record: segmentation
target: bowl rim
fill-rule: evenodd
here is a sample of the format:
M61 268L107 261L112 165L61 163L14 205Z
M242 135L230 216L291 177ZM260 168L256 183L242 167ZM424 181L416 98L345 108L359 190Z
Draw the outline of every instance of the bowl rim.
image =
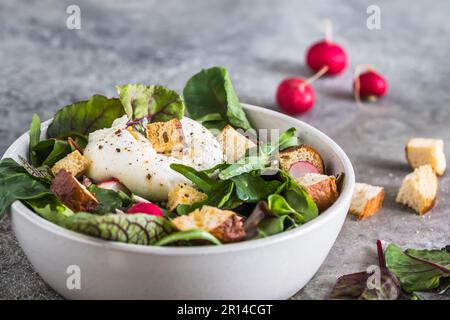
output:
M311 132L321 140L325 142L343 165L345 176L344 182L341 193L336 202L329 208L314 219L305 224L293 229L265 238L227 244L218 246L210 245L206 246L184 247L161 247L131 244L104 240L72 231L59 226L43 218L24 205L19 199L13 203L10 210L12 215L16 213L29 222L38 226L46 231L71 241L75 241L87 245L118 251L123 251L146 254L168 255L172 256L217 254L234 252L255 249L276 244L302 235L320 227L339 214L339 209L345 207L345 203L350 203L355 183L355 176L353 167L348 157L342 149L330 138L325 134L312 126L300 120L273 110L248 104L241 103L245 110L255 111L279 118L283 120L299 122L305 128ZM28 130L14 141L8 148L1 159L8 157L17 157L16 146L28 142ZM42 123L42 128L46 128L52 119L50 119Z

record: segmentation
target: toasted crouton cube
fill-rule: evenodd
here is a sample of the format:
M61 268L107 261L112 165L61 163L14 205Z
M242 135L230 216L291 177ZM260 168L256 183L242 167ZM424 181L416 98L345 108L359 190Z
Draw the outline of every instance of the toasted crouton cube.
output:
M151 123L146 126L146 132L147 138L151 143L154 150L159 153L170 152L174 150L181 150L184 146L184 136L181 122L177 119L173 119L166 122L159 122Z
M200 209L197 209L188 215L180 216L172 220L173 223L178 230L183 231L195 229L198 229L206 231L210 233L223 243L235 242L242 240L245 236L245 232L242 219L236 215L233 211L223 210L209 206L204 206Z
M88 168L90 163L88 159L81 154L78 150L76 150L66 156L62 159L55 163L51 170L54 176L62 169L66 171L76 177L78 177L84 174Z
M246 151L251 148L256 146L256 144L237 131L231 126L227 125L221 132L217 137L217 139L228 163L234 163L245 155Z
M376 213L382 208L385 194L383 187L375 186L370 185L365 183L356 183L355 188L351 202L350 208L349 210L350 214L354 215L360 220L365 219L372 216Z
M299 184L305 188L309 194L316 204L320 212L324 211L334 203L337 199L339 195L336 184L336 177L313 173L309 173L301 177L296 180Z
M322 159L319 153L314 149L310 146L303 144L302 145L290 147L284 150L280 151L279 156L279 160L281 169L288 172L292 165L299 161L305 161L310 163L315 166L318 170L320 174L324 174L324 164Z
M405 149L406 157L408 162L412 168L416 168L427 164L431 165L432 168L436 174L440 176L444 174L446 167L446 160L444 152L444 145L443 140L434 139L418 138L414 138L409 140L407 144Z
M431 166L432 165L425 165L417 168L405 177L396 198L396 202L406 205L416 211L420 216L427 212L434 206L437 193L438 183L437 178Z
M55 176L52 182L51 186L51 190L60 201L68 207L75 212L86 211L84 212L89 212L93 211L98 207L99 203L94 195L89 191L71 174L62 168Z
M174 211L179 205L184 204L188 205L193 204L197 202L205 200L208 197L203 192L199 191L190 185L185 183L180 183L173 189L169 191L168 196L167 209L170 211Z

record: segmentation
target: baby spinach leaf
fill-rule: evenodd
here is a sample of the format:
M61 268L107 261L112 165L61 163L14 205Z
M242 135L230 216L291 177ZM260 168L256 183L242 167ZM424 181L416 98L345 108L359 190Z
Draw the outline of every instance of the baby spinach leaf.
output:
M204 192L207 193L211 192L216 182L211 178L210 178L206 172L198 171L191 167L185 165L179 164L170 164L170 168L177 172L181 174L193 183Z
M0 220L4 215L7 209L15 200L26 200L39 198L51 194L51 192L48 185L41 181L29 175L27 171L15 161L10 158L6 158L0 161Z
M66 220L65 226L69 229L106 240L113 241L144 245L153 245L163 238L175 230L171 222L165 218L146 214L115 214L99 215L83 213L77 213Z
M142 84L127 84L129 85L116 86L120 100L124 107L126 113L130 119L137 119L147 117L149 117L151 122L164 122L175 118L180 120L184 114L184 104L178 93L162 86L146 86Z
M399 278L403 289L408 292L419 291L424 291L439 288L441 279L450 277L450 253L444 249L440 250L421 250L409 249L403 252L397 245L391 244L385 249L385 259L387 268Z
M258 225L257 234L257 238L267 237L268 236L283 232L298 226L294 219L287 215L283 215L278 217L270 217L266 218Z
M286 199L290 206L296 210L296 211L301 213L305 220L307 222L317 217L319 212L317 206L307 192L293 180L291 180L288 185L285 192Z
M221 243L218 239L208 232L200 230L188 230L186 231L176 232L169 235L163 238L154 244L156 246L179 245L185 245L195 243L199 243L204 244L209 243L215 245L221 245Z
M276 145L276 146L280 151L290 147L298 145L298 138L296 135L296 128L292 127L286 131L282 134L280 136Z
M92 183L87 189L94 194L98 201L99 205L95 211L95 213L100 214L107 214L113 212L117 209L123 207L123 198L119 193L112 190L107 189L99 187Z
M241 200L247 202L257 202L264 199L275 191L282 182L275 180L270 181L266 181L259 176L252 175L248 173L241 174L230 179L235 183L237 197Z
M58 161L63 158L73 150L67 142L62 140L52 139L47 139L39 142L33 149L37 161L37 165L43 165L51 167Z
M30 126L29 135L29 157L30 161L33 166L38 166L36 155L34 151L33 152L34 147L38 144L40 140L41 130L41 121L37 113L36 115L36 112L33 116Z
M263 170L270 159L269 155L265 153L261 153L260 155L245 157L240 159L219 173L219 178L222 180L226 180L245 173L258 170Z
M278 194L273 194L268 197L268 206L271 211L272 212L276 215L278 216L287 215L291 216L297 223L305 223L306 221L302 214L298 212L293 208L288 203L285 198Z
M101 95L94 95L89 100L77 102L73 104L61 108L55 115L52 122L49 126L47 132L47 137L63 140L67 139L69 137L82 137L86 139L89 133L103 128L110 127L114 120L124 115L124 109L119 99L109 99Z
M53 195L49 195L36 199L31 199L25 201L33 210L45 219L55 224L63 226L67 218L68 218L74 214L72 210L71 210L63 204Z
M183 93L186 106L190 116L195 120L201 119L206 127L213 127L220 130L228 123L237 128L241 128L245 130L251 129L251 126L239 102L227 70L221 67L213 67L201 71L190 78L186 84ZM214 126L208 126L208 124L214 124ZM212 114L215 116L207 116Z

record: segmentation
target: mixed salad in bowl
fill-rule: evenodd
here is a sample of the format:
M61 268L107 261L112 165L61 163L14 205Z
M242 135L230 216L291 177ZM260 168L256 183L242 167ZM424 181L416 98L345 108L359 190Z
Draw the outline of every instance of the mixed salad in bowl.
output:
M320 155L313 147L301 143L295 128L279 133L263 134L251 126L233 88L228 72L219 66L201 71L189 79L183 91L183 98L176 92L162 86L135 84L117 86L118 98L108 98L98 95L62 108L56 113L45 133L41 133L41 121L35 114L30 125L28 158L5 158L0 161L0 218L14 201L19 200L40 216L64 228L106 240L144 245L167 246L217 245L266 237L295 228L315 218L335 202L339 195L341 176L326 175L326 169Z

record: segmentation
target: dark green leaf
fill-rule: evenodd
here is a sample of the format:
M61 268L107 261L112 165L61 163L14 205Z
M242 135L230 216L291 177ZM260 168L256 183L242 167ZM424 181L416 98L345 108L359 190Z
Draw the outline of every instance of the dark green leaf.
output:
M265 237L286 231L293 228L297 226L297 224L289 215L283 215L278 217L268 217L261 221L261 222L258 226L258 231L257 238Z
M106 240L113 241L144 245L153 245L163 238L174 231L172 223L165 218L146 214L117 214L99 215L83 213L84 214L77 213L66 220L65 226L69 229Z
M127 84L129 85L116 86L120 99L129 118L132 119L137 119L149 116L151 122L164 122L175 118L180 120L183 116L184 112L184 104L178 93L162 86L146 86L142 84Z
M103 214L114 213L116 209L120 208L124 206L123 201L123 194L122 196L118 193L112 190L107 189L99 187L92 183L87 189L92 192L95 196L99 202L99 205L95 211L95 213L99 214Z
M51 194L51 192L48 185L41 181L29 175L27 171L15 161L10 158L6 158L0 161L0 219L5 213L7 208L16 200L26 200L39 198Z
M280 181L274 180L270 181L266 181L259 176L252 175L247 173L231 178L231 180L235 183L236 189L236 193L239 199L245 202L257 202L261 200L266 199L270 194L274 193L281 183Z
M211 234L205 231L199 230L186 230L188 231L176 232L171 234L163 238L156 243L155 242L155 246L178 245L185 245L195 243L199 244L204 244L209 243L215 245L219 245L222 243Z
M74 137L78 136L87 138L88 134L99 129L110 127L114 120L124 115L124 109L119 99L109 99L100 95L95 95L86 101L81 101L64 107L57 112L52 122L48 128L47 133L48 138L54 138L64 140L68 138L69 136Z
M38 144L40 140L41 130L41 121L37 113L36 115L36 112L33 116L32 121L30 125L29 136L29 159L32 165L34 166L38 166L37 159L35 153L33 152L33 148Z
M212 179L204 172L195 170L194 168L185 165L179 164L170 164L170 168L177 172L181 174L193 183L204 192L207 193L211 192L216 182Z
M444 249L440 250L421 250L409 249L403 252L397 245L391 244L385 249L385 259L387 268L399 278L403 289L408 292L419 291L424 291L439 288L441 279L450 277L450 253Z
M291 180L288 184L286 189L285 194L286 199L290 206L296 210L297 212L301 213L305 220L307 222L317 217L319 212L316 204L305 190L294 181L296 180Z
M70 146L66 141L53 139L46 139L48 140L43 140L38 143L33 149L35 155L36 155L38 166L43 165L51 167L58 161L65 157L67 155L73 151Z
M272 212L276 215L278 216L287 215L291 216L297 223L305 223L306 221L304 217L302 215L289 205L285 198L278 194L273 194L268 197L268 206L271 211Z
M189 79L183 91L184 100L188 111L191 118L196 119L202 119L205 126L210 122L214 122L216 129L222 129L228 122L234 127L247 130L252 128L240 104L231 82L228 72L225 68L217 67L213 67L201 71ZM217 121L218 118L217 113L222 120L227 119L227 121ZM208 119L208 115L211 114L215 115Z

